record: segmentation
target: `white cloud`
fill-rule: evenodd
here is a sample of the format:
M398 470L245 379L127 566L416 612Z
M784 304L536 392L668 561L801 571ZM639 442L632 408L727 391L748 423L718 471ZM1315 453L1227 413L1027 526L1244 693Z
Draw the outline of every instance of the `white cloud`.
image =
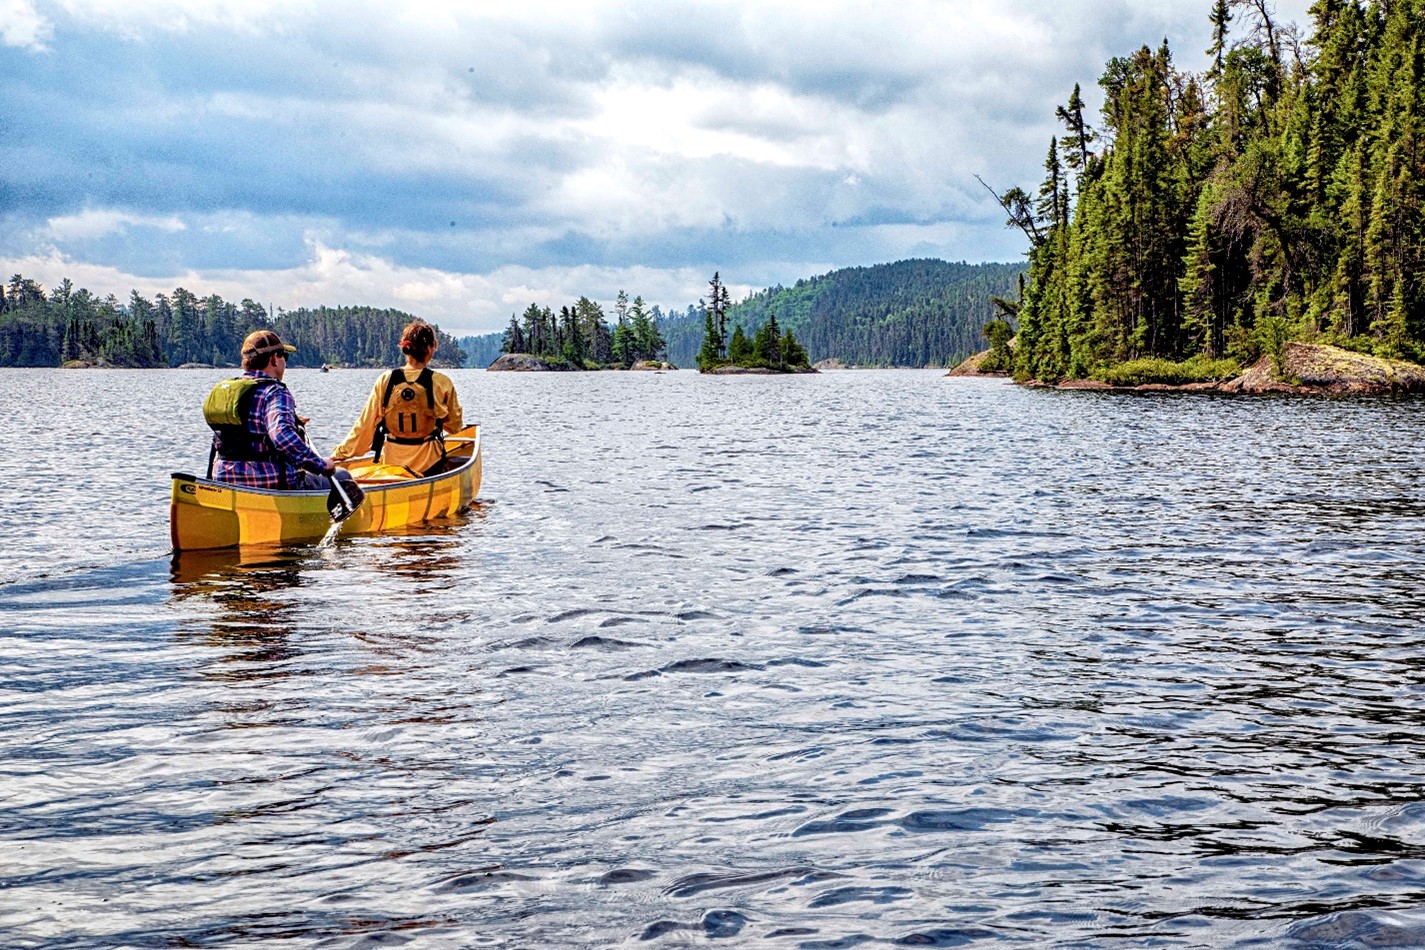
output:
M0 0L0 42L7 46L43 51L52 32L52 24L37 11L32 0Z
M93 23L97 27L130 38L137 38L154 31L185 33L212 27L249 33L263 32L264 27L273 23L279 11L297 9L308 4L278 0L54 0L54 5L64 10L69 17Z
M112 267L69 258L54 248L24 257L0 257L0 271L21 274L49 288L66 278L102 297L112 294L125 302L132 289L149 298L182 287L201 295L216 294L234 303L248 297L285 310L319 306L362 305L400 309L432 321L455 335L480 334L503 329L511 314L522 312L530 303L557 308L586 295L610 308L619 290L643 296L648 304L680 309L705 294L708 275L694 268L662 269L643 267L504 267L485 274L465 274L420 267L402 267L380 257L349 252L314 241L309 244L309 258L297 266L275 270L238 270L177 271L159 276L140 276ZM745 284L728 284L739 297L757 288Z
M123 231L133 227L148 227L171 233L180 232L186 229L184 222L175 216L137 215L111 209L94 209L50 219L45 230L49 238L56 241L88 240Z

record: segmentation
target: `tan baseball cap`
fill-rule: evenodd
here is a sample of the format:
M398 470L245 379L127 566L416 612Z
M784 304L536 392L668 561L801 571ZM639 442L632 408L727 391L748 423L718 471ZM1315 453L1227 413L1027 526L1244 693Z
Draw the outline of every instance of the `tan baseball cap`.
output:
M242 346L242 356L247 357L273 353L283 350L287 352L296 352L296 346L285 344L275 332L264 330L258 330L248 335L245 339Z

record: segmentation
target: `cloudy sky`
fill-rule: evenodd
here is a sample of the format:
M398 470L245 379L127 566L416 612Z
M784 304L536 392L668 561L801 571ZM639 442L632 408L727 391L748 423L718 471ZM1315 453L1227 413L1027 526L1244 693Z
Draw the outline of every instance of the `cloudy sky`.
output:
M531 301L556 306L584 295L609 304L620 288L669 309L695 302L717 269L736 294L841 268L923 256L976 262L1018 260L1025 247L976 176L999 188L1038 185L1057 106L1079 81L1090 95L1107 59L1168 38L1180 68L1204 66L1210 0L796 0L519 2L326 0L0 0L0 270L52 285L65 276L101 296L188 290L284 307L355 304L397 307L458 333L495 331ZM1305 23L1308 0L1275 0L1279 20Z

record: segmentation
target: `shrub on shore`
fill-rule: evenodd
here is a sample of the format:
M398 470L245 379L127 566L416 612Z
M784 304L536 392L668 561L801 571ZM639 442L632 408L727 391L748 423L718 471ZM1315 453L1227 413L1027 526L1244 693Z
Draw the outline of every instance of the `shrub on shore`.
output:
M1181 385L1200 382L1221 382L1240 375L1241 367L1234 359L1212 359L1199 355L1183 361L1177 362L1159 358L1142 358L1106 367L1095 373L1093 377L1115 386L1135 386L1159 383L1173 385Z

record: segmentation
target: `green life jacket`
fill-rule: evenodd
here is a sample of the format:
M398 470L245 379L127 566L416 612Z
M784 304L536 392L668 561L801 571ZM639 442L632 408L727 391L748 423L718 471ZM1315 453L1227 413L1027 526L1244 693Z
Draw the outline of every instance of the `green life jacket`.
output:
M203 402L203 417L214 433L212 451L210 455L208 476L211 477L214 457L236 462L277 461L276 455L263 445L263 440L252 435L246 428L252 402L258 390L267 385L282 385L278 380L265 376L242 376L221 381L210 392Z

